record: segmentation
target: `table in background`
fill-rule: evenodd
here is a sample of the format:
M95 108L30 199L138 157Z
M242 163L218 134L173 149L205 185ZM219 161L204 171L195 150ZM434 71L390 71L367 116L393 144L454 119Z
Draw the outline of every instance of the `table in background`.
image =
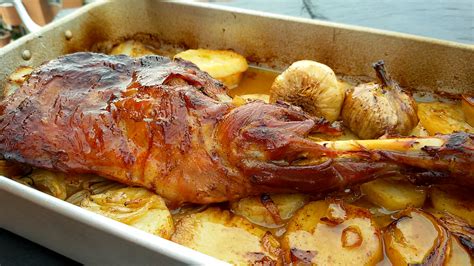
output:
M285 1L271 0L237 0L233 1L208 1L220 5L231 6L301 17L312 18L395 31L471 44L474 43L474 1L470 0L440 1L406 0L393 1L375 0L350 1L338 0L289 0ZM0 265L75 265L74 261L2 229L0 229Z

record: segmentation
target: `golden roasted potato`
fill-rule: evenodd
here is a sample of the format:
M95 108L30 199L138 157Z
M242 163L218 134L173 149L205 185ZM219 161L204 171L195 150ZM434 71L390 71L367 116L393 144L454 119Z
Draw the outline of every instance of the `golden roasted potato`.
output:
M355 206L360 207L364 209L366 209L371 213L371 217L376 223L379 229L380 228L384 228L393 222L393 214L397 212L398 211L390 211L384 208L373 203L366 198L368 197L363 197L353 203Z
M143 188L129 187L111 190L95 195L91 195L83 200L79 205L81 207L107 217L132 226L149 233L157 235L164 238L169 239L174 229L173 221L170 213L163 199L159 196Z
M176 226L176 230L171 239L172 241L233 264L241 265L266 264L272 264L278 261L280 252L279 243L270 233L255 226L242 217L236 216L227 211L216 208L210 208L200 213L191 214L179 220Z
M112 49L109 54L113 55L117 55L122 54L127 55L131 57L139 57L147 55L151 55L156 54L151 48L146 46L142 43L138 41L133 40L129 40L119 44L113 48Z
M468 252L466 250L459 242L455 237L451 237L450 240L450 249L447 257L445 263L446 266L454 266L469 265L473 265L474 263Z
M24 66L22 66L15 70L7 79L6 85L5 86L3 90L3 97L5 97L9 96L15 92L23 83L26 80L33 70L33 68Z
M283 221L290 219L297 210L303 206L307 202L309 197L303 194L275 194L269 196L277 208L278 214L277 212L278 218L275 218L274 216L262 202L261 197L253 197L245 198L231 204L231 209L234 213L244 217L255 224L267 227L276 227ZM277 220L281 218L281 222Z
M452 185L440 185L434 186L430 189L430 194L431 202L434 208L439 211L445 211L453 215L460 217L472 226L474 226L474 195L472 194L472 190Z
M316 265L374 265L383 259L383 255L381 235L370 215L367 210L337 201L332 202L324 201L316 201L308 204L298 211L289 222L286 232L282 240L282 245L287 263L292 263L296 264L301 263Z
M400 210L410 207L419 207L423 206L426 197L426 193L425 189L416 186L405 180L397 180L390 178L385 178L383 179L377 179L361 185L360 187L362 192L366 195L367 199L373 203L386 209L391 211Z
M455 131L462 131L467 132L474 133L474 128L466 123L462 109L460 104L455 104L436 102L431 102L429 103L418 103L418 116L423 127L427 130L430 135L435 135L436 133L449 134Z
M461 102L462 111L463 111L466 122L472 127L474 127L474 98L473 96L463 95L462 98L462 104Z
M221 81L230 89L235 88L239 83L243 73L249 68L246 59L241 55L232 51L224 50L191 49L176 54L174 58L181 58L189 61L195 64L203 71L207 72L212 77Z
M281 74L276 78L270 90L270 102L274 103L279 99L300 107L307 112L313 115L326 118L331 121L337 120L339 116L345 95L344 89L339 87L339 84L335 74L332 69L325 65L314 61L305 60L295 62L291 65Z
M390 225L386 230L384 234L385 247L386 253L393 265L410 265L414 264L441 265L446 259L446 251L448 250L449 240L448 232L441 225L437 223L436 219L432 216L419 210L414 209L412 210L407 210L400 214L400 218Z

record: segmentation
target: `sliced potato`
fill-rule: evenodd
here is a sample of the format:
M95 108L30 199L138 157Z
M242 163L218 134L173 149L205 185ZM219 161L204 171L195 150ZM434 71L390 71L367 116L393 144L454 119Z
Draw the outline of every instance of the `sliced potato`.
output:
M157 235L161 237L169 239L174 229L173 221L170 213L163 199L159 196L143 188L128 187L113 190L109 190L103 193L92 195L86 198L80 203L80 207L94 212L132 226L149 233Z
M207 209L208 205L191 204L187 204L172 210L171 211L175 225L180 220L185 217L189 216L189 215L201 212Z
M275 227L280 225L264 205L260 197L248 197L250 198L245 198L231 204L231 209L233 212L246 218L253 223L266 227ZM301 194L276 194L270 196L277 208L279 217L284 221L290 219L297 210L303 206L308 200L308 196Z
M122 54L127 55L131 57L139 57L147 55L151 55L156 54L151 48L146 46L142 43L138 41L133 40L130 40L123 42L114 47L110 52L111 55L117 55Z
M243 73L249 68L245 57L232 51L224 50L191 49L175 55L175 58L181 58L190 61L198 66L201 70L206 72L214 78L219 80L225 84L229 88L235 88L239 83Z
M473 261L469 254L466 250L455 237L451 237L450 250L448 257L447 257L445 265L448 266L473 265Z
M441 211L445 211L461 218L465 221L472 226L474 226L474 196L471 190L459 187L452 185L442 185L438 186L435 186L430 189L430 196L433 207L437 210Z
M439 265L445 261L449 243L448 234L446 230L440 225L439 225L434 217L419 210L408 210L401 214L399 219L390 225L386 230L384 234L384 238L386 253L393 265L410 265L414 264Z
M181 219L176 226L176 230L171 239L172 241L233 264L242 265L248 265L260 263L265 264L272 264L277 262L280 251L278 242L270 233L255 226L243 218L232 214L228 211L224 211L217 208L210 208L200 213L191 214Z
M398 211L390 211L373 203L366 198L368 197L363 197L353 203L353 205L369 210L371 214L372 219L377 223L378 228L383 228L387 226L394 221L393 214L397 212Z
M462 105L461 103L462 111L463 111L466 122L471 126L474 127L474 97L472 96L463 95L462 98Z
M426 197L426 193L425 189L416 186L405 180L397 180L390 178L385 178L383 179L378 179L361 185L361 190L366 196L368 200L377 205L391 211L404 209L408 207L419 207L423 206Z
M33 70L33 68L25 66L22 66L17 69L7 78L7 82L3 90L3 97L7 97L14 93L23 83L26 80Z
M287 230L282 240L282 245L287 263L310 263L314 265L373 265L383 259L382 245L380 233L367 210L340 202L317 201L308 204L298 211L290 221Z
M474 128L467 124L464 118L464 115L460 104L455 104L436 102L431 102L429 103L418 103L417 107L418 109L418 116L423 127L427 130L430 135L435 135L436 133L449 134L455 131L461 131L474 133Z

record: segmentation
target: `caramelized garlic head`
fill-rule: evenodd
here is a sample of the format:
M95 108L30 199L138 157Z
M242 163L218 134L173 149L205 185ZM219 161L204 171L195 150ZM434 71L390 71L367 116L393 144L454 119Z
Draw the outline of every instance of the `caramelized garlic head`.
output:
M275 103L278 99L300 107L307 112L315 116L323 117L330 121L334 121L338 119L344 99L345 93L344 89L338 86L338 81L335 74L332 69L325 65L314 61L306 60L302 60L294 63L275 79L270 90L270 102Z

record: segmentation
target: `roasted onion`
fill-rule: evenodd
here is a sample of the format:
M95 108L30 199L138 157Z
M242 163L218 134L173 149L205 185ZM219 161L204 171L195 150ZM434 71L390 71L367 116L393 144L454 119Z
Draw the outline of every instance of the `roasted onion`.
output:
M80 207L132 226L149 233L157 235L167 239L171 237L174 227L171 215L163 199L159 196L143 188L128 187L116 189L108 190L102 193L86 197L79 205Z

